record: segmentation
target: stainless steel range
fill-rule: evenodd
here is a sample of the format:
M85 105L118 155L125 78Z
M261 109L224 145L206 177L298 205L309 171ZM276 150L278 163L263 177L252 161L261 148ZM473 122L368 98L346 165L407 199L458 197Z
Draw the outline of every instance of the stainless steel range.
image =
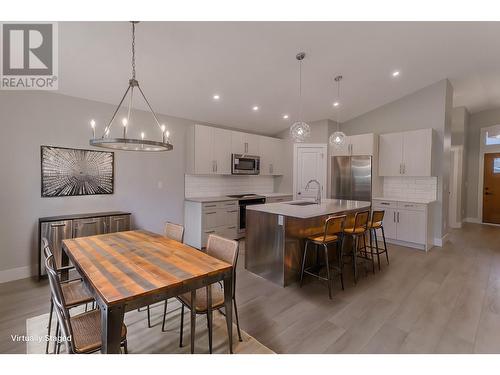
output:
M237 198L239 203L238 214L238 232L239 238L245 237L246 225L246 206L250 205L263 204L265 203L266 197L255 194L242 194L240 195L228 195L228 197L233 198Z

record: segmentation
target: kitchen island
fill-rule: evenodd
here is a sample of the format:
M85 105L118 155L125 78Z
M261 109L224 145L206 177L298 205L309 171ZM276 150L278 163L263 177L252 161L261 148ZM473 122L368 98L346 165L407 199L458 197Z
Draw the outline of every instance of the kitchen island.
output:
M347 225L352 223L356 212L370 209L371 202L331 199L323 199L320 204L306 200L255 205L247 208L246 221L245 268L250 271L264 278L285 287L299 279L300 269L304 248L304 239L311 235L323 232L325 220L331 215L347 215Z

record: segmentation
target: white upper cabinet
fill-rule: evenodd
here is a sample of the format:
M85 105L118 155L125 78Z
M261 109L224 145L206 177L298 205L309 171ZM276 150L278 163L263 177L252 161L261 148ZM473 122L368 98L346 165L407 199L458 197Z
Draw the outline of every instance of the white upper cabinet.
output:
M387 134L381 134L379 137L379 176L400 176L402 171L401 167L402 159L403 138L402 133L391 133Z
M284 149L284 144L282 140L276 138L266 137L260 137L260 175L283 175L283 166L282 157Z
M258 156L260 155L259 145L261 136L235 131L231 131L231 147L232 153L237 154L244 154Z
M202 125L194 125L188 130L187 137L186 157L187 159L187 173L192 174L231 174L231 131Z
M282 175L284 167L282 160L285 144L283 140L276 138L261 136L223 129L202 125L192 125L187 129L186 140L186 173L196 175L231 175L232 153L260 156L261 160L261 175Z
M379 176L410 176L414 177L423 176L433 176L432 164L433 144L434 134L433 129L422 129L413 131L383 134L379 138Z
M331 146L332 150L331 154L334 156L351 156L369 155L374 156L376 148L376 136L372 133L357 135L347 136L345 141L343 145L337 146Z

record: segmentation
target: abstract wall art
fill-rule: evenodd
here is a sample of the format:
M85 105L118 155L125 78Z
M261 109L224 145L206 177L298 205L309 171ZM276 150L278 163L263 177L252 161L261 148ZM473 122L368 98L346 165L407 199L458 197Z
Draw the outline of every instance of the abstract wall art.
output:
M41 146L41 193L42 197L60 197L90 195L107 194L113 194L114 190L114 153L90 150L65 148L48 146Z

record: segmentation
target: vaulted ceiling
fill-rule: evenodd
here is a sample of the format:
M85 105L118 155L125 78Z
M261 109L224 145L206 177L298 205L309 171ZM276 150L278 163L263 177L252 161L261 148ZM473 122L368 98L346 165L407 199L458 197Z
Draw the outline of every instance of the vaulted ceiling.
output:
M298 115L298 64L295 58L297 52L304 51L307 55L303 65L303 119L309 121L328 118L335 119L337 115L332 104L336 98L335 75L342 74L340 121L345 121L406 95L444 78L449 78L454 88L454 106L465 106L472 112L500 105L500 23L489 22L205 22L141 22L137 27L137 77L156 112L266 134L274 134L286 128ZM130 78L130 24L126 22L61 22L59 26L59 91L64 94L117 104ZM401 74L394 79L391 73L397 69ZM218 101L213 100L213 94L221 95ZM290 119L281 118L287 113Z

